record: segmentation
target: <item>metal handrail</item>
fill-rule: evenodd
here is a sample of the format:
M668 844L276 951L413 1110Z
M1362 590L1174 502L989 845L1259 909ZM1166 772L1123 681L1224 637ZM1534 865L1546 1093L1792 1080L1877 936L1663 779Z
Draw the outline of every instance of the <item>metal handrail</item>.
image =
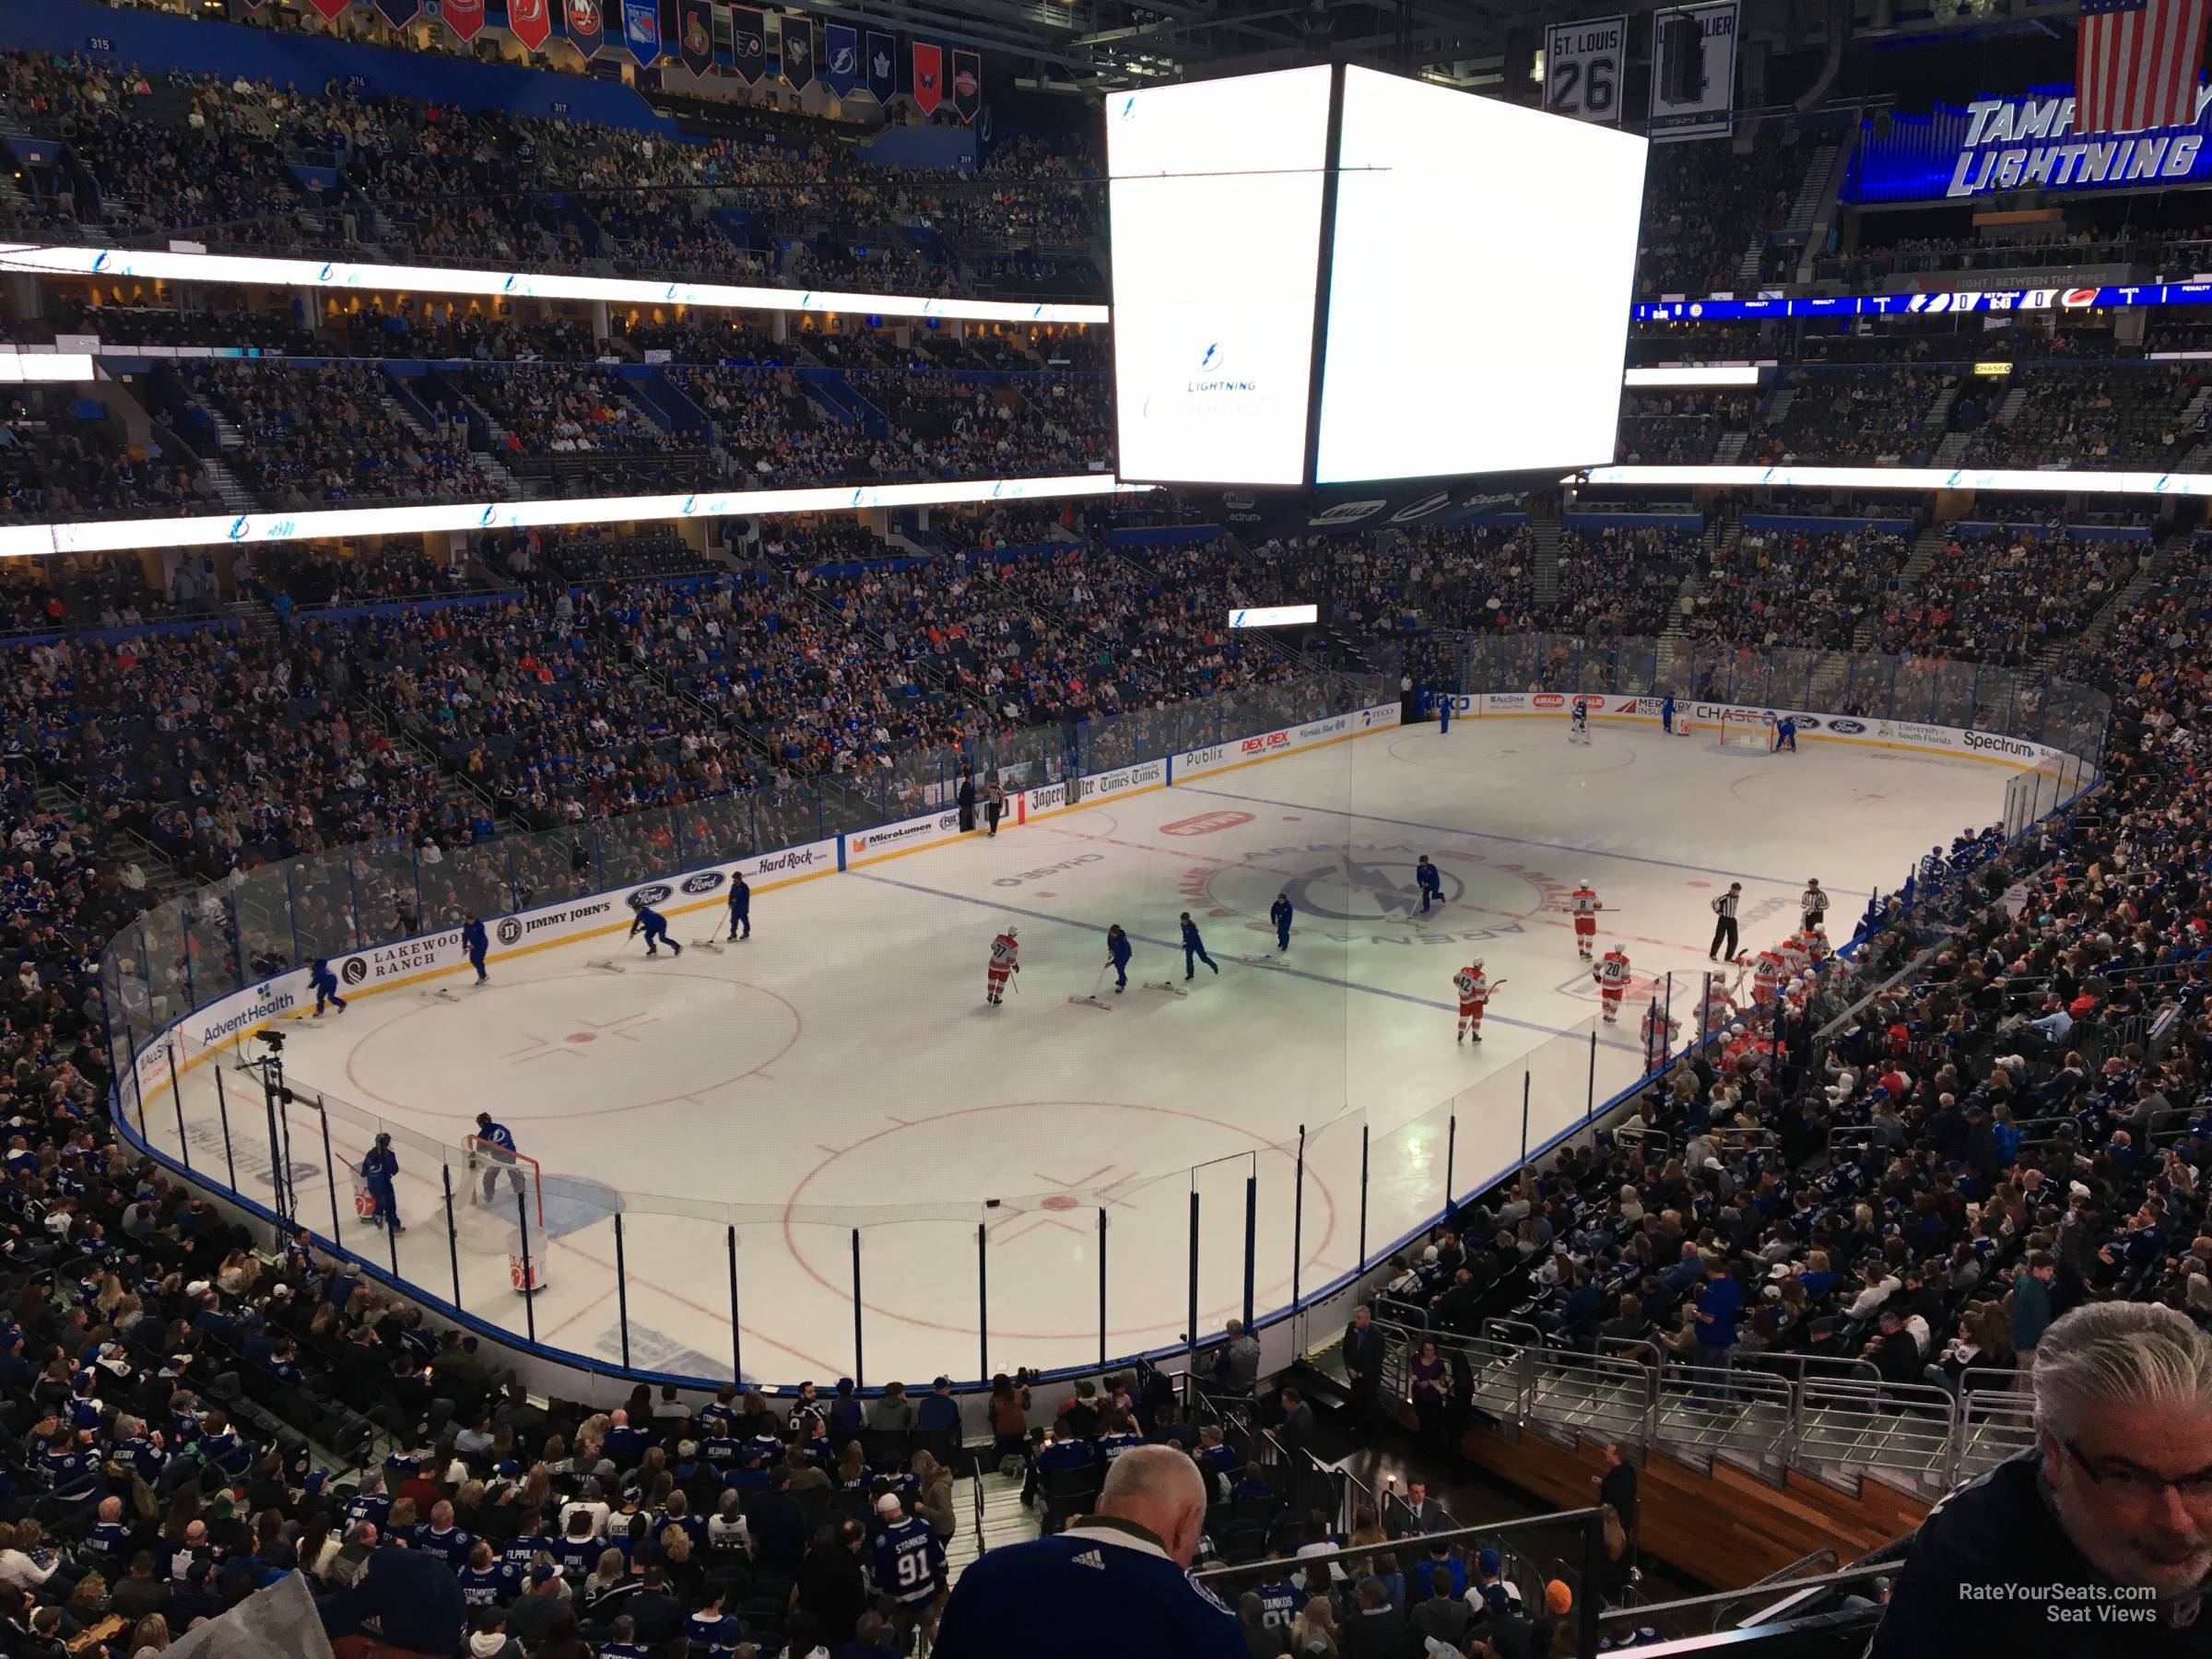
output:
M1477 1540L1493 1540L1519 1532L1586 1521L1602 1517L1603 1506L1588 1507L1426 1534L1422 1539L1425 1544L1471 1543ZM1301 1565L1326 1565L1367 1559L1380 1552L1397 1548L1394 1541L1337 1547L1299 1556ZM1249 1575L1258 1567L1272 1566L1279 1570L1281 1562L1237 1564L1208 1569L1190 1575L1194 1582L1202 1583L1238 1575Z

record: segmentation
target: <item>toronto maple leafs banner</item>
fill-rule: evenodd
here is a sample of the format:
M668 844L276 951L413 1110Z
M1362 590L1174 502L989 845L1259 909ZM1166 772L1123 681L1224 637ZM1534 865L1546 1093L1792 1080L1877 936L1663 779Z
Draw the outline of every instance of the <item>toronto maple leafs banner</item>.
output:
M767 73L765 15L761 9L744 6L731 7L733 64L738 76L749 86L758 84Z
M956 112L964 123L972 123L980 110L982 79L980 53L973 51L955 50L952 53L952 101Z
M604 27L601 0L565 0L563 10L568 38L580 55L588 60L597 53L604 41Z
M650 68L658 61L661 52L659 0L623 0L624 40L630 53L641 68Z
M815 79L815 44L811 18L785 13L780 21L782 53L782 78L795 89L803 91Z
M870 29L867 34L866 88L878 103L887 107L897 94L896 58L896 37L890 34Z
M861 78L857 30L849 25L827 24L824 28L824 38L821 76L830 90L841 99L852 93Z
M915 102L925 117L934 114L943 97L943 63L941 47L916 42L912 48L912 92Z

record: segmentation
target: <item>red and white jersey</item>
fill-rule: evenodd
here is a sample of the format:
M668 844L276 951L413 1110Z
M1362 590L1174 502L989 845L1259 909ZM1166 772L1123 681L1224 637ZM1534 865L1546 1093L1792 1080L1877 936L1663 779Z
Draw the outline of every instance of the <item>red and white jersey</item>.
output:
M1809 961L1813 964L1818 964L1827 960L1831 954L1832 948L1823 930L1808 930L1803 935Z
M1486 1005L1490 993L1488 982L1482 972L1471 967L1463 967L1452 979L1463 1009L1480 1008Z
M1601 959L1594 971L1602 989L1617 994L1625 990L1630 971L1630 959L1617 946Z
M1018 945L1017 938L1002 933L992 941L991 971L1003 973L1018 971Z
M1593 931L1596 912L1602 909L1602 904L1593 889L1583 887L1573 890L1570 896L1570 909L1575 919L1577 932Z
M1715 982L1708 990L1700 1013L1702 1029L1709 1033L1724 1028L1735 1017L1736 1010L1732 999L1719 983Z
M1787 976L1783 956L1774 949L1771 947L1761 950L1756 959L1753 976L1754 1000L1759 1003L1770 1000L1776 995Z
M1641 1025L1641 1033L1648 1065L1655 1065L1664 1059L1679 1030L1678 1022L1665 1014L1655 1003L1646 1009Z
M1777 948L1788 973L1794 975L1803 972L1810 963L1811 959L1804 932L1790 935Z

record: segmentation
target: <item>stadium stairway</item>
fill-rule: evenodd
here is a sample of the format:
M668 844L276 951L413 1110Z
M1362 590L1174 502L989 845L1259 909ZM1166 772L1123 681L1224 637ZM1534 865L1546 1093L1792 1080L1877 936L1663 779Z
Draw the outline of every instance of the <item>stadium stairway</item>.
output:
M1914 540L1906 562L1899 573L1893 592L1901 595L1916 588L1936 555L1947 542L1947 533L1941 526L1931 524L1921 529ZM1853 645L1854 651L1869 650L1880 622L1884 607L1878 601L1860 619L1854 631ZM1968 434L1953 434L1946 442L1946 448L1955 440L1964 441Z
M1532 542L1531 579L1534 596L1539 606L1556 603L1560 592L1559 558L1562 529L1559 520L1550 518L1532 519L1529 525Z
M1041 1534L1037 1514L1020 1502L1022 1476L1000 1473L980 1461L958 1528L947 1544L947 1583L955 1584L965 1567L989 1549L1035 1539Z

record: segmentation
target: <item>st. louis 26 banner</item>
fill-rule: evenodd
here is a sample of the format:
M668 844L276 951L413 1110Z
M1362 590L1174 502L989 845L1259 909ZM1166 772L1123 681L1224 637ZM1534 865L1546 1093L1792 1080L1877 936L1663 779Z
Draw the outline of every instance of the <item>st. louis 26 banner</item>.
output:
M1545 48L1545 108L1551 112L1596 123L1618 124L1621 117L1621 88L1626 61L1627 18L1616 16L1547 27Z
M1738 0L1712 0L1709 3L1666 8L1653 13L1653 70L1648 136L1653 143L1728 136L1732 134ZM1680 26L1685 18L1697 26L1695 34Z

